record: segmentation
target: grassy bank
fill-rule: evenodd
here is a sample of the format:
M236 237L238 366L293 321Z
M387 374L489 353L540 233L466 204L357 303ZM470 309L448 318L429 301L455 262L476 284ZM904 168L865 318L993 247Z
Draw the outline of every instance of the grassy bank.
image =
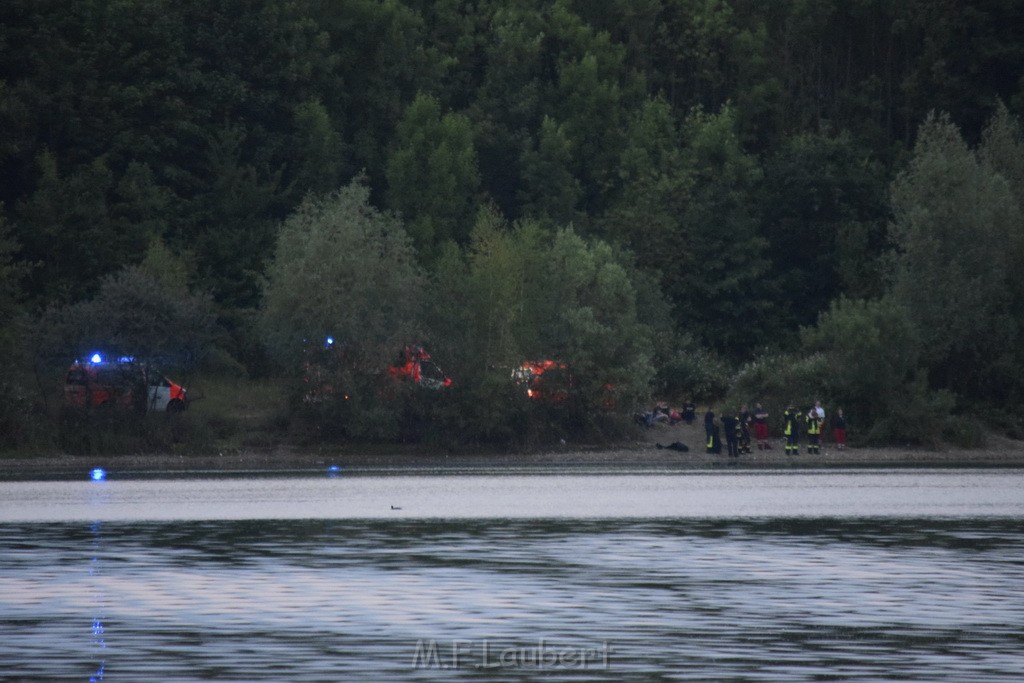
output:
M0 464L5 472L69 471L86 466L104 466L134 471L195 469L234 470L287 468L314 469L331 464L362 469L398 468L565 467L688 469L731 467L760 468L914 466L1024 466L1024 443L989 433L982 444L967 449L950 444L929 449L907 446L837 449L826 439L821 456L786 457L780 442L773 451L758 452L735 459L704 454L701 423L636 429L614 442L559 441L534 447L458 446L438 447L437 443L421 444L372 443L318 439L307 425L290 418L286 383L276 379L251 380L231 375L208 375L189 380L190 408L178 415L151 414L141 422L95 414L96 419L75 422L62 419L56 410L52 416L39 416L38 440L0 454ZM656 448L675 442L689 446L688 453ZM58 393L48 398L50 406L60 406Z

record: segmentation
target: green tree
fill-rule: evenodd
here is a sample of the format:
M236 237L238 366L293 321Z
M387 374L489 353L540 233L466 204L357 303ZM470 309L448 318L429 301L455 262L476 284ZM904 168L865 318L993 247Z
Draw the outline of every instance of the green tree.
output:
M448 410L437 416L438 429L448 432L447 442L455 433L465 442L479 441L502 444L522 443L528 439L528 417L531 412L526 397L516 390L510 379L511 370L526 358L526 351L521 345L529 301L525 298L527 283L537 265L530 259L543 253L539 247L542 231L532 224L527 233L510 229L496 207L485 204L478 213L469 244L462 248L452 243L447 244L433 269L431 295L428 305L432 332L431 347L447 369L451 368L454 384L449 391L453 398Z
M966 398L995 398L1006 393L1006 371L1013 368L1011 352L1018 342L1019 323L1011 314L1011 270L1019 265L1022 251L1021 214L1007 180L977 158L948 117L931 115L921 126L909 167L898 176L892 187L893 221L889 230L897 251L892 263L893 297L905 309L922 342L923 356L937 387L951 389Z
M576 208L582 194L581 185L573 173L572 147L563 127L550 117L544 116L537 140L525 146L521 156L521 185L518 196L522 215L544 221L554 225L566 225L572 223L577 214Z
M50 307L35 321L34 346L39 361L46 363L56 361L62 365L76 359L82 359L97 351L108 357L130 356L140 362L166 365L185 366L197 361L213 338L214 322L212 303L206 296L191 295L182 288L171 286L147 273L139 266L129 266L103 278L96 295L89 299L61 307Z
M213 132L207 142L204 172L205 186L192 197L188 209L190 214L186 231L175 240L178 249L190 249L194 254L198 281L212 292L217 302L226 307L253 308L258 304L261 278L274 242L275 225L270 210L277 198L281 174L246 162L243 155L247 132L241 127L227 127Z
M1017 205L1018 213L1024 221L1024 131L1019 118L1011 114L1005 106L1000 102L984 131L978 153L980 161L986 170L1000 175L1007 183ZM1022 246L1021 240L1007 243L1008 272L1014 319L1024 321L1024 253L1014 247ZM1024 223L1014 230L1015 236L1024 233Z
M401 213L418 248L429 256L437 253L437 246L448 240L464 243L468 237L478 200L479 177L470 121L464 116L452 113L442 115L438 101L432 97L420 94L410 106L398 127L396 146L388 160L387 173L390 206Z
M1005 106L1000 102L984 131L978 151L979 160L986 171L996 173L1006 181L1016 202L1018 221L1011 234L1014 239L1006 243L1006 250L1010 317L1018 327L1018 335L1024 316L1024 239L1024 177L1024 133L1019 118L1011 114ZM1018 369L1024 367L1024 351L1019 343L1009 350L1014 359L999 368L998 382L992 386L998 389L994 393L1007 408L1008 412L1013 412L1015 406L1024 402L1024 375Z
M351 0L343 3L320 2L298 5L308 11L307 20L312 19L325 36L324 45L331 60L331 69L326 73L323 85L316 89L315 94L323 98L325 108L344 135L344 140L353 157L351 169L364 169L375 184L384 178L396 127L419 92L435 93L445 73L448 57L426 41L424 16L410 3L397 0Z
M668 104L663 100L650 100L632 117L627 133L627 143L619 164L620 187L602 221L603 234L609 239L630 249L636 256L639 266L657 273L668 296L676 301L685 298L686 293L677 289L686 277L686 261L679 257L687 239L682 218L692 191L693 180L690 167L685 163L681 135Z
M53 154L45 153L39 159L40 175L36 191L17 206L17 221L26 259L41 264L32 273L29 291L45 300L67 300L80 299L93 292L99 278L114 271L124 264L140 261L150 239L163 226L161 214L166 204L162 192L154 184L147 167L132 164L120 179L116 178L102 158L63 174Z
M472 309L470 339L478 366L485 367L494 365L510 368L537 349L525 347L524 343L536 329L529 324L529 316L533 306L541 303L530 299L530 280L540 268L535 260L543 254L544 234L536 223L524 223L512 231L495 209L489 208L479 213L468 250L468 287Z
M614 389L619 409L631 407L648 394L653 375L651 329L639 321L637 290L630 278L630 271L620 263L620 256L606 243L599 241L587 242L571 230L565 229L557 233L533 285L535 298L546 297L551 305L530 307L542 316L536 319L537 352L546 351L569 362L584 389L585 407L589 412L600 408L603 387Z
M160 282L166 287L175 292L179 293L188 291L190 282L193 278L187 259L173 252L160 237L156 237L151 242L139 267L145 273Z
M530 132L536 128L542 119L541 104L546 72L542 55L544 38L543 16L524 3L497 6L486 37L484 52L486 68L482 70L480 85L467 112L474 124L475 138L481 164L481 181L484 189L504 215L515 217L519 215L517 190L520 186L519 163L523 150L531 145Z
M684 129L685 150L684 162L693 184L691 195L680 217L683 238L677 248L676 278L665 284L676 307L676 317L682 327L699 337L702 343L727 355L741 356L771 339L773 332L773 294L764 281L769 262L764 256L766 245L758 230L759 218L754 201L762 173L755 159L743 151L736 133L733 110L727 108L715 115L697 111L690 114Z
M546 423L562 434L601 431L600 416L610 409L629 412L640 398L648 396L653 375L654 331L646 321L658 317L643 309L640 294L653 295L649 285L619 251L600 241L587 241L568 228L551 232L534 221L520 221L510 227L493 207L479 213L470 244L460 256L451 248L441 262L445 269L436 275L432 309L433 330L445 330L438 340L457 370L456 385L463 412L457 418L463 432L500 440L530 439L529 432ZM571 405L549 406L530 404L522 393L513 392L509 374L525 360L553 360L570 366L575 381ZM657 312L665 307L647 302Z
M5 398L0 405L0 449L27 444L39 431L39 420L35 419L35 404L28 389L29 382L27 345L24 338L26 317L23 309L22 282L29 267L17 258L20 247L13 238L3 210L0 204L0 355L7 360L8 370L0 379L0 390Z
M937 442L952 405L949 393L932 391L927 384L921 343L917 330L900 303L890 297L869 301L840 298L820 317L816 326L802 329L803 354L824 354L825 366L816 374L823 386L818 387L830 403L841 406L856 424L866 441L885 443L910 441L929 444Z
M1019 118L1013 115L1003 103L999 102L982 135L982 141L978 149L979 159L991 169L1002 176L1007 182L1020 210L1024 211L1024 131Z
M613 385L627 407L648 391L653 372L651 328L640 321L638 294L630 269L621 262L621 255L601 241L588 242L570 229L560 229L551 236L530 221L518 223L510 233L490 216L478 224L469 258L470 278L476 328L473 337L479 345L479 355L490 363L513 367L525 359L553 359L568 363L577 374L586 408L598 409L603 387Z
M773 277L781 291L794 296L784 314L801 324L811 324L840 293L867 296L880 294L879 260L885 234L885 173L879 164L872 162L868 151L856 145L847 134L833 137L803 133L789 138L767 163L763 187L763 231L773 265Z
M344 172L348 170L347 150L341 134L337 131L329 113L319 99L313 98L296 106L294 110L294 123L297 141L291 172L292 183L298 196L302 198L307 192L324 193L340 187Z
M22 280L29 269L26 264L16 258L21 246L13 238L2 207L0 204L0 349L10 349L16 320L21 310L22 302Z
M566 135L572 145L573 157L576 162L574 172L581 180L586 211L597 215L605 206L604 198L613 181L616 160L623 147L624 109L622 88L613 75L606 73L608 66L594 54L588 53L577 60L567 60L563 57L560 65L557 92L553 108L559 121L563 123Z
M378 211L369 203L369 190L359 178L338 191L323 198L308 197L282 225L265 292L263 316L269 346L283 359L298 359L305 341L317 345L329 335L345 348L353 366L372 373L384 369L396 350L416 340L421 334L420 321L426 279L416 263L412 245L398 217Z

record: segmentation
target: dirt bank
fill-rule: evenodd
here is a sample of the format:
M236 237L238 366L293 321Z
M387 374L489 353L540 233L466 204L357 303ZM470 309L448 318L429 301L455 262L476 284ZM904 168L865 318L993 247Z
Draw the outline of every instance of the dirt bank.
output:
M161 454L105 456L58 455L28 458L0 458L0 476L25 477L70 475L96 467L139 474L207 471L221 473L241 473L254 471L319 470L334 466L351 471L386 471L403 472L516 468L532 470L560 469L635 470L641 469L674 470L716 469L730 467L764 469L869 467L1024 467L1024 443L993 436L985 448L968 450L949 448L934 450L906 447L838 449L827 441L820 455L786 456L780 442L776 440L772 451L758 451L735 458L704 454L702 428L696 425L656 426L644 432L640 439L613 447L569 445L541 452L519 453L437 453L402 447L369 449L352 445L307 450L283 447L205 455L183 455ZM675 442L686 444L690 452L656 448Z

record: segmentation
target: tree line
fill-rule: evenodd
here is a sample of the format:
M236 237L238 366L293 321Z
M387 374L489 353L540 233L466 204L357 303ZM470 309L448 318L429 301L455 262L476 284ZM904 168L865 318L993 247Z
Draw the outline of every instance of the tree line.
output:
M1015 430L1024 384L1017 338L1024 290L1019 280L1024 179L1020 122L1024 49L1015 32L1024 9L1008 0L937 4L919 0L835 0L817 3L708 0L322 1L11 0L0 9L3 34L0 70L0 288L1 344L28 367L64 361L103 333L106 311L124 316L123 292L138 292L138 310L171 312L160 323L193 325L174 352L193 360L215 355L255 376L295 370L297 344L313 335L342 334L372 355L415 340L470 379L437 406L411 402L409 410L483 439L508 439L528 408L509 409L501 374L523 357L571 359L585 399L558 428L611 429L593 422L600 396L613 385L622 413L651 396L788 402L818 394L844 404L865 437L919 441L968 434L979 415ZM24 415L38 413L29 377L2 379L18 402L3 414L8 434L26 434Z

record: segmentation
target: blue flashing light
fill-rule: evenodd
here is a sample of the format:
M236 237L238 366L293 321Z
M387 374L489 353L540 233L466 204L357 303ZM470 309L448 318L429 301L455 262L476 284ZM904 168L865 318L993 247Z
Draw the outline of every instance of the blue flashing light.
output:
M331 346L334 342L334 338L332 336L328 336L325 341L325 345L327 346Z
M337 465L332 465L328 467L328 471L331 472L336 472L340 471L340 467Z
M90 358L90 362L96 364L100 363L102 362L102 358L100 354L98 353L94 353Z
M337 465L330 465L327 469L327 478L335 478L339 476L340 471L340 467Z
M93 481L103 481L106 477L106 471L101 468L96 468L90 471L90 476Z

